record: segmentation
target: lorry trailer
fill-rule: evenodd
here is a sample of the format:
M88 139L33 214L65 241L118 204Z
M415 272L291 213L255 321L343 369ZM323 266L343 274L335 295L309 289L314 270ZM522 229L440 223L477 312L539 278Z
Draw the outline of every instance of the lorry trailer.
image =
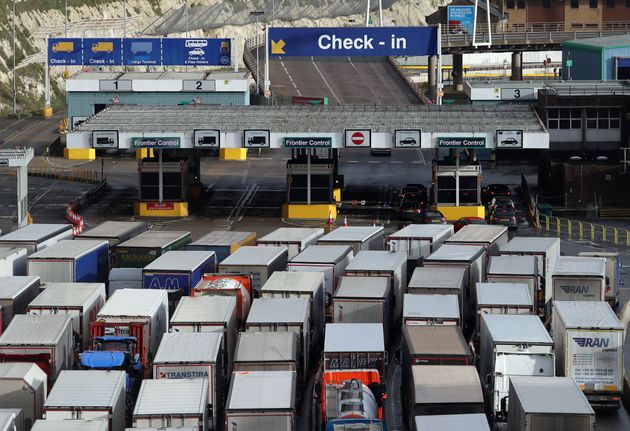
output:
M210 251L214 251L217 257L218 264L241 247L246 246L256 246L256 232L215 230L200 238L186 245L185 250Z
M466 268L456 267L423 266L415 269L408 284L408 293L422 295L426 294L433 295L457 295L460 307L460 315L464 320L470 315L468 300L465 296Z
M504 282L511 283L525 283L529 286L530 294L534 302L534 308L537 314L543 311L544 301L544 293L540 287L537 258L534 256L527 256L504 255L490 257L486 275L486 281L490 283L500 283Z
M452 236L445 240L445 244L454 245L454 244L465 245L482 246L485 248L487 257L498 255L500 249L508 243L508 229L506 226L494 225L471 224L463 227Z
M553 292L552 297L553 301L605 301L606 273L606 261L604 258L588 257L560 256L557 260L553 272L552 280L553 284Z
M384 250L384 228L381 226L340 226L317 240L317 245L347 245L352 247L355 254L363 250Z
M325 338L323 367L324 371L337 370L376 370L384 380L387 363L383 329L382 325L374 323L331 323L326 325L326 334Z
M430 326L412 326L406 325L402 327L403 337L403 348L402 355L403 373L413 365L473 365L473 356L460 328L456 326L444 326L440 325Z
M81 240L87 239L96 240L107 240L111 249L112 248L119 244L124 242L139 235L147 230L147 225L145 222L135 221L105 221L97 226L78 235L74 238Z
M295 371L299 381L304 381L306 371L302 369L302 363L299 359L298 342L298 335L294 332L239 332L234 358L234 371Z
M461 326L460 306L456 295L426 295L404 294L403 325L421 325L425 326L440 325L454 325Z
M323 273L325 278L324 284L326 296L330 298L337 290L339 279L344 273L349 263L354 257L354 252L351 246L344 245L311 245L290 260L287 265L287 270L291 272L319 272Z
M281 227L262 237L257 242L258 246L271 247L278 247L285 246L288 250L288 259L290 260L304 250L308 246L316 244L317 240L324 235L324 229L319 228Z
M163 254L171 250L177 250L181 249L186 245L191 242L191 237L190 232L184 231L146 231L128 240L116 245L113 250L113 261L115 267L124 268L143 268Z
M531 294L530 287L524 283L477 283L476 288L476 330L479 335L482 316L489 314L507 314L530 315L535 315L533 301Z
M108 297L112 296L114 292L120 289L143 289L143 283L142 268L112 268L110 271L108 281Z
M243 326L247 318L253 298L252 285L252 276L248 274L236 275L238 274L209 274L207 272L191 291L191 296L232 296L236 298L237 302L237 319L239 327Z
M31 431L108 431L110 430L108 421L102 420L37 420L34 425Z
M174 250L166 252L150 263L143 270L143 289L161 289L169 291L180 290L183 295L189 295L192 288L194 288L202 278L204 273L212 273L216 271L216 256L214 252L210 251L187 251Z
M31 255L27 258L27 275L39 276L42 282L107 282L109 269L109 246L106 241L92 240L75 241L71 240L63 240Z
M21 409L23 413L23 419L26 429L30 429L35 420L42 418L44 402L47 394L47 376L38 365L31 363L18 363L0 363L0 408L5 409Z
M26 276L27 249L24 247L6 247L0 246L0 277L11 276Z
M417 263L438 249L444 242L447 239L453 235L453 225L447 224L434 225L430 224L410 224L386 237L386 249L390 251L406 251L408 260L413 261L412 266L415 267Z
M415 416L415 431L433 431L437 430L444 431L459 431L463 430L472 431L491 431L485 414L476 413L474 414L459 414L437 415Z
M22 247L26 248L29 255L55 244L61 240L68 240L73 238L72 228L72 224L29 224L21 228L0 237L0 246L9 247Z
M39 276L16 276L14 277L0 277L0 334L5 330L15 314L25 314L28 304L39 294L40 282Z
M260 292L261 288L273 273L275 271L282 271L286 269L288 251L286 247L261 247L245 246L240 248L221 262L218 269L219 273L226 274L248 274L252 276L252 288L257 296Z
M618 306L619 302L619 288L623 285L623 281L620 276L621 268L622 264L620 254L617 252L580 252L577 256L586 257L597 257L606 259L605 269L606 267L606 277L605 300L614 308Z

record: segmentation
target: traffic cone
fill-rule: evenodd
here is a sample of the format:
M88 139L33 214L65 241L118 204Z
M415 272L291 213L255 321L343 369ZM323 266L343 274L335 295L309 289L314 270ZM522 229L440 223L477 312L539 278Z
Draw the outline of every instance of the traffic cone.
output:
M347 218L348 217L344 216L344 221L343 226L347 227L348 225Z
M334 221L332 216L332 212L330 211L329 210L329 214L327 223L330 225L332 225Z

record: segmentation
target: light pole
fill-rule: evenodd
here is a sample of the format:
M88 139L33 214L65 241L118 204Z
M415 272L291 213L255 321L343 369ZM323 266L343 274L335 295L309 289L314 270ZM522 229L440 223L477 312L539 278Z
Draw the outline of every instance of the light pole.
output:
M13 113L15 116L17 109L17 96L16 73L16 0L13 0L12 33L13 31Z
M184 0L185 4L185 16L186 34L186 38L190 37L189 36L189 17L188 0Z
M67 0L64 0L64 11L65 15L64 30L64 37L68 38L68 11Z
M124 0L123 13L123 35L126 39L127 31L126 27L127 13L127 5L126 0Z
M259 69L259 52L260 48L257 43L256 46L256 76L257 94L260 94L260 90ZM264 11L251 11L249 16L255 16L256 18L256 26L255 31L257 39L258 37L258 30L259 16L260 16L264 15Z

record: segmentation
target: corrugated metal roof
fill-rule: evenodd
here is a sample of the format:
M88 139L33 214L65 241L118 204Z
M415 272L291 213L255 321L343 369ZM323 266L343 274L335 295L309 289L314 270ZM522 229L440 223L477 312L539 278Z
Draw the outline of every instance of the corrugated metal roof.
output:
M142 383L133 413L134 416L142 416L178 414L202 414L206 408L208 395L207 393L208 385L206 379L144 379Z
M229 246L240 243L252 237L255 238L256 232L240 231L232 231L214 230L203 236L195 241L192 242L188 245L209 246Z
M190 232L184 231L147 231L129 240L117 245L117 247L123 247L130 248L134 247L141 248L165 247L190 235Z
M339 284L337 290L334 295L335 298L342 298L346 297L351 298L376 298L381 299L386 297L390 284L389 277L380 277L344 276L339 278Z
M458 267L448 266L450 267L416 267L408 284L408 288L434 288L439 289L443 288L460 289L463 287L466 269Z
M119 289L108 299L97 315L97 319L107 316L140 316L147 317L152 316L155 310L159 308L161 304L167 302L167 292L164 290L142 289Z
M70 77L71 80L111 80L115 79L122 80L207 80L227 80L248 79L250 75L248 71L239 71L181 71L147 72L97 72L93 71L89 72L79 72Z
M531 293L531 288L526 283L476 283L476 290L477 304L482 306L487 305L506 305L529 306L533 306L533 299Z
M200 251L178 250L171 250L160 256L145 267L143 272L148 273L154 271L173 271L182 272L193 271L201 266L216 255L214 251Z
M73 225L67 224L30 224L22 228L16 230L0 237L0 241L28 241L41 242L49 238L57 235L65 231L70 231Z
M536 256L530 255L503 255L501 256L491 256L490 259L487 271L487 275L491 274L504 275L536 275L538 270L538 265Z
M268 265L275 261L280 256L284 253L288 253L287 247L268 247L246 246L241 247L221 262L221 266L227 265L248 266Z
M136 230L142 228L146 228L146 223L142 222L111 221L110 221L105 221L97 226L77 236L83 238L87 237L92 238L109 238L123 236L135 231Z
M458 262L474 260L484 253L485 249L483 246L466 245L444 244L436 251L429 256L425 258L425 261L454 261Z
M460 319L459 300L457 295L442 295L430 294L426 295L410 294L405 294L403 306L403 318L443 318Z
M5 277L0 277L0 299L14 299L22 292L27 289L35 283L39 284L39 276L7 276Z
M318 239L318 243L335 242L364 242L376 235L384 231L384 228L379 226L341 226Z
M500 249L501 252L526 252L530 253L539 252L546 252L551 248L556 246L559 252L560 239L551 237L515 237L511 240Z
M585 47L608 48L626 47L630 49L630 35L625 34L623 35L616 35L592 38L578 39L564 42L563 45L569 47Z
M490 429L486 415L482 413L474 414L452 414L444 415L422 416L415 416L416 429L419 431L432 431L436 430L443 431L490 431Z
M607 302L585 301L554 301L553 307L554 317L557 313L568 328L587 328L610 329L625 329L610 306Z
M297 361L297 333L293 332L243 332L239 334L234 356L234 362L264 362L293 361Z
M471 355L470 349L462 334L460 326L444 325L431 325L427 326L421 325L403 325L403 329L404 337L407 341L411 355L423 354L438 355L442 354L447 355Z
M268 242L281 242L285 243L290 242L295 242L307 240L312 240L320 237L324 235L324 228L310 228L288 227L281 227L264 236L258 240L259 243Z
M26 255L26 248L18 247L0 247L0 260L5 259L8 257L11 257L15 255L19 255L18 256L22 254Z
M573 379L569 377L515 376L510 377L511 384L523 408L526 413L533 413L552 414L556 413L565 414L581 414L594 416L595 414L588 401Z
M297 255L290 260L290 263L327 264L335 264L339 262L352 252L352 247L348 245L310 245Z
M68 315L50 315L42 316L18 314L14 316L11 322L4 332L0 337L0 346L21 345L56 345L65 332L71 325L71 317Z
M45 408L64 407L112 407L116 405L119 396L125 396L126 380L126 375L125 371L79 370L62 370L59 375L51 391L48 395L44 405Z
M492 338L497 343L517 343L540 344L553 345L553 341L548 333L539 317L534 315L518 315L496 314L482 314L482 319Z
M46 283L46 287L29 305L29 307L56 306L79 306L88 305L87 301L100 293L105 297L105 284L101 283Z
M264 294L265 291L281 291L304 292L315 292L323 286L324 280L324 274L321 272L297 272L275 271L264 284L261 290Z
M415 404L434 404L483 403L483 396L480 381L476 368L471 365L452 366L434 365L412 365L413 383L415 387Z
M223 333L219 332L200 332L196 333L164 333L157 352L153 361L154 364L173 363L215 363L222 343Z
M388 237L393 239L400 238L430 238L434 240L443 236L443 235L453 234L453 225L447 224L442 225L434 224L410 224L405 227L389 235Z
M294 409L296 384L296 376L295 372L289 371L245 371L245 372L233 372L229 396L226 405L226 410L232 411L239 410L287 410Z
M359 271L395 271L402 263L406 262L407 256L406 252L402 251L363 250L358 252L346 268L346 272Z
M300 323L304 322L308 319L310 306L309 300L305 298L256 298L253 302L246 322L247 324L270 323Z
M36 388L47 383L47 375L40 367L33 363L0 363L0 381L7 379L21 379L32 388Z
M479 225L471 224L463 227L456 233L445 241L448 243L490 243L494 241L502 235L507 232L507 227L499 225Z
M31 431L109 431L109 423L105 420L44 420L40 419L35 421L34 425L31 429Z
M553 271L553 275L566 276L605 276L605 258L566 256L560 256L557 260Z
M203 296L189 297L183 296L171 318L171 324L184 323L225 323L229 322L236 309L236 297L232 296Z
M382 324L376 323L326 323L325 335L324 352L384 352L384 336Z
M108 242L101 240L83 240L79 241L69 240L62 240L42 250L30 255L28 261L42 259L76 259L101 247L104 245L108 247Z

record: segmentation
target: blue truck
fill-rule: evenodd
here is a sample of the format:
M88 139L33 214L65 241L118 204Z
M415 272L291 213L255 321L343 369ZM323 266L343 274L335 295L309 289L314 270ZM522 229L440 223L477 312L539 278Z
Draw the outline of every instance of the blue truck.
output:
M180 291L184 295L189 295L191 290L202 278L204 273L212 273L216 271L216 254L212 251L168 251L143 269L143 289L160 289L170 291Z
M27 260L27 274L38 276L42 282L106 282L109 274L109 245L107 241L99 240L85 240L81 241L69 240L63 240L43 250L30 255Z

